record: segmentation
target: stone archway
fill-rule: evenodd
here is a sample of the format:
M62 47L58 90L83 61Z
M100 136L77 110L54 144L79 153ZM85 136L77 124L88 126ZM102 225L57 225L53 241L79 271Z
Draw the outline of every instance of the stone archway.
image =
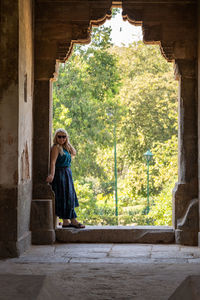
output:
M45 154L49 152L50 144L51 110L51 80L56 74L55 62L64 62L70 55L74 43L87 43L90 38L91 25L101 25L106 19L111 17L111 11L112 5L121 5L123 10L123 18L135 25L141 25L143 30L144 42L152 44L156 43L160 44L162 53L167 60L175 62L175 73L179 81L179 179L174 190L173 203L173 222L177 243L192 245L197 244L198 234L198 160L197 113L197 97L196 86L197 76L196 72L197 26L195 18L196 4L195 0L185 1L164 0L160 1L131 0L115 1L108 0L92 1L74 1L36 0L35 7L35 79L34 104L33 173L32 231L33 242L37 244L53 243L55 239L55 233L52 218L52 202L53 196L51 191L44 181L48 172L49 162L49 156ZM48 220L45 224L44 219Z

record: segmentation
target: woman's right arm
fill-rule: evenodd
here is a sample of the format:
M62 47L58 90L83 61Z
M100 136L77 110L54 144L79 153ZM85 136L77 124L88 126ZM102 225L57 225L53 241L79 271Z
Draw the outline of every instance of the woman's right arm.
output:
M55 146L53 146L51 150L50 161L50 173L46 180L47 182L51 183L53 180L55 173L55 165L59 152L57 147Z

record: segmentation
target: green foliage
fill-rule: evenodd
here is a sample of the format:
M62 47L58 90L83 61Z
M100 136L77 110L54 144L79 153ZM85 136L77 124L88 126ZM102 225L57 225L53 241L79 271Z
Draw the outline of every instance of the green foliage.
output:
M117 220L115 216L113 130L116 125L117 139L117 171L118 179L119 223L123 225L141 225L145 224L162 225L171 225L172 219L171 191L177 178L177 84L174 80L172 65L166 62L161 55L158 46L148 46L140 42L134 42L128 47L117 47L112 45L110 36L111 28L100 27L93 30L92 41L89 46L76 46L73 54L68 62L60 67L58 80L54 85L53 95L54 99L53 107L54 115L53 124L54 128L63 127L68 131L71 141L77 151L77 155L72 164L73 175L80 206L77 211L80 220L86 224L117 225ZM146 197L147 178L146 173L146 163L143 155L149 147L154 155L153 161L150 166L150 201L151 207L149 215L145 214L147 202Z
M122 120L121 129L119 133L120 139L124 141L124 150L129 159L133 161L141 160L146 149L151 148L154 142L163 142L171 138L172 135L176 135L177 133L177 84L174 80L172 66L165 61L161 55L158 47L145 45L141 42L131 44L129 47L116 47L112 49L112 53L118 54L119 69L123 72L122 83L122 87L119 95L122 103L126 108L126 113Z

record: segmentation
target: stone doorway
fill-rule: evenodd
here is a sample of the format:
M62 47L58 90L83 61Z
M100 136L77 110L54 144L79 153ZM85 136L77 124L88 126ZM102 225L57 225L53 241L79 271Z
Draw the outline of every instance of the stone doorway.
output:
M68 120L72 120L69 126L69 123L67 127L67 128L70 138L70 140L75 147L78 151L78 155L73 162L72 166L73 170L74 179L79 181L80 178L81 182L84 180L85 175L84 175L81 179L79 175L80 171L80 167L82 164L85 165L85 158L86 160L85 153L84 156L84 160L80 161L80 154L83 154L81 150L82 145L85 145L87 144L88 139L90 139L90 134L88 129L87 128L83 129L84 127L84 123L85 119L88 120L88 115L87 115L92 109L93 105L91 103L91 108L86 111L89 112L85 114L83 113L85 110L85 106L81 103L86 102L87 104L87 97L84 98L85 92L85 91L84 87L89 85L90 88L90 83L87 82L87 80L84 80L84 85L81 79L79 84L78 86L76 82L77 80L77 76L76 75L78 71L79 70L75 71L78 66L78 70L80 66L80 65L76 65L73 61L79 61L79 64L81 64L82 60L79 56L79 52L87 53L88 49L90 49L90 45L82 46L80 50L79 46L80 47L78 44L78 48L75 48L72 55L66 63L65 66L61 64L59 71L58 79L57 81L53 83L54 94L54 98L55 104L54 102L55 112L56 116L54 122L54 130L61 127L65 126L66 122L66 118ZM173 68L173 64L168 62L163 58L161 54L159 56L159 46L157 45L146 45L142 46L141 40L138 45L139 48L135 51L139 52L137 53L142 52L144 56L143 51L147 51L147 49L152 49L154 52L153 48L157 49L158 53L157 56L158 54L159 65L163 63L167 67ZM114 208L114 204L115 200L111 199L113 200L109 202L109 208L113 206L113 212L110 212L109 216L105 217L99 217L99 224L108 225L116 225L117 223L118 222L114 221L113 222L115 213ZM135 225L137 224L130 224L135 222L133 219L129 218L131 221L125 223L124 220L124 212L123 214L121 210L121 221L119 215L119 225ZM97 223L95 223L95 216L92 215L93 222L94 223L90 222L90 218L86 215L84 215L86 216L81 218L81 222L85 222L85 218L87 220L86 225L97 225ZM66 108L70 111L65 113L65 120L63 117L65 112L61 113L61 118L65 121L59 121L58 114L59 108L61 106ZM114 26L119 27L124 26L120 23L125 23L127 30L129 26L131 28L129 29L134 29L132 24L126 24L129 22L125 22L123 21ZM122 204L124 200L122 193L120 196L120 186L118 192L119 206L121 201ZM107 128L108 132L112 134L114 132L113 131L112 127L108 128L107 127L107 120L105 117L104 122L106 128ZM170 69L171 77L168 77L171 85L173 80L177 85L173 77L173 71L174 70ZM98 215L104 215L104 212L101 211L97 212L98 208L96 208L94 214L95 215L97 215L97 219L98 219ZM143 221L141 221L142 217L137 225L143 225L149 224L154 225L151 223ZM117 147L121 148L120 147L119 143L121 138L119 133L117 133ZM110 157L111 164L113 169L114 169L113 153L112 153ZM143 195L143 197L144 198L138 201L141 207L141 202L142 200L145 205L147 201L145 195L145 199ZM70 76L70 72L72 73L73 79L73 83L74 87L71 87ZM92 164L92 171L96 172L96 174L98 174L98 169L95 169L95 164L96 163ZM91 210L94 206L90 204L91 206L87 205L87 209L90 213L89 214L91 215ZM177 102L177 95L176 95L172 98L174 98L176 102L174 105L174 110L176 110ZM104 168L107 165L103 159L103 163L97 166ZM85 131L89 133L85 140L81 138L85 133ZM78 111L76 110L79 109L80 113L78 117L74 116L74 112ZM80 205L80 210L78 210L78 215L80 219L80 213L82 216L82 210L81 212L82 205ZM83 174L86 174L90 177L94 176L95 179L99 175L89 175L87 170L86 171L87 172ZM75 108L73 107L76 107L76 101L80 101L80 110L79 107ZM93 133L92 129L97 124L95 124L91 122L90 126L92 131ZM170 195L170 196L168 192L168 199L171 195L171 202L172 200L172 188L171 186ZM83 86L83 91L79 93L79 85ZM83 202L84 200L83 206L84 210L86 210L85 201L83 196ZM83 195L78 193L78 197L81 204L81 196ZM120 125L120 120L118 120L117 122L117 126L119 129ZM73 125L77 123L79 124L79 128L78 129ZM118 185L120 185L120 175L118 175ZM78 182L79 189L77 191L81 190L82 184L82 182L80 186ZM106 22L105 26L109 26L111 22ZM120 11L119 13L118 11L118 17L122 18ZM121 93L119 98L123 98L125 96ZM136 185L134 177L133 178L133 186ZM130 207L126 209L132 209L134 205L129 204L131 205L130 206ZM128 185L125 192L124 190L123 194L127 194L126 193L128 189ZM174 185L177 180L173 179L175 180L172 180L173 184ZM140 150L141 154L147 150ZM146 169L144 175L145 181L146 179ZM87 76L87 74L83 75L82 75L85 79ZM59 103L58 99L63 99L59 102L63 104L58 105L60 104ZM166 119L167 117L167 111L162 115L166 115ZM126 33L123 27L122 28L122 32ZM153 98L154 97L150 97L147 99L144 97L144 100L145 98L147 102L149 98ZM163 222L162 225L167 225L169 224ZM103 114L104 108L102 108L102 116L103 118ZM155 196L151 194L151 200ZM151 53L147 52L147 56L152 54ZM163 94L165 90L167 91L166 85L163 92ZM145 165L145 160L143 163L142 161L142 166ZM93 190L92 188L89 188L89 192ZM95 156L91 159L95 161ZM111 193L107 196L111 198ZM132 60L131 56L130 59L129 63L131 64L131 58ZM122 60L120 57L119 63L121 59L123 64L123 57ZM119 158L121 154L120 155L118 151L118 158ZM73 112L71 114L70 112L71 108ZM110 220L111 218L109 218L113 216L113 220ZM69 90L71 91L71 88L73 93L70 93ZM139 200L140 199L142 196L138 196ZM143 65L143 69L147 69L149 68L145 68ZM157 128L157 124L155 121L155 125ZM141 216L145 213L141 212ZM77 139L80 142L76 143ZM94 190L98 189L95 186ZM136 58L134 56L133 62ZM131 86L131 84L129 87L131 91ZM88 96L88 92L87 91L86 96ZM91 166L89 164L87 169ZM156 200L154 200L155 205L156 204ZM94 30L100 30L98 26L98 29ZM146 58L150 60L150 57ZM167 104L167 98L166 100L166 106ZM78 133L77 136L76 135L76 131ZM100 153L104 153L101 150ZM110 172L114 173L114 170ZM102 181L106 183L108 182L106 181ZM96 195L94 195L93 198L94 199ZM88 54L84 54L83 57L86 55ZM87 59L85 63L87 64ZM85 71L85 67L83 66L83 67ZM79 99L79 98L83 100L77 100ZM103 211L104 208L101 207ZM91 56L90 50L89 51L89 52ZM72 100L70 97L71 94ZM177 111L174 113L177 114ZM80 139L79 140L79 135L80 135ZM77 137L75 139L74 136L75 136ZM101 148L101 145L98 146ZM115 19L117 16L113 18ZM99 31L97 33L99 35ZM132 41L133 43L133 39L132 37ZM96 45L96 41L95 39L95 43ZM102 74L106 74L106 72ZM154 76L152 73L152 77ZM163 108L164 110L164 106L163 104ZM79 145L81 145L80 149ZM77 164L77 160L78 158L78 162ZM153 166L151 166L152 170ZM75 169L76 173L74 173ZM112 184L114 185L114 181ZM134 199L134 195L132 198ZM131 72L135 73L134 71ZM160 129L162 126L161 124ZM109 220L108 222L107 219L109 219ZM104 59L103 62L105 62ZM151 61L148 62L151 63ZM133 95L132 98L134 98ZM95 116L92 117L95 118ZM130 183L129 186L131 186ZM101 194L101 192L98 193ZM140 218L139 215L138 218ZM97 77L99 76L98 74ZM65 80L66 77L66 82ZM126 96L127 98L127 93ZM162 99L162 94L161 97ZM141 122L140 125L141 127ZM134 129L133 132L135 131ZM84 146L82 147L85 148ZM112 148L113 150L113 145ZM89 182L88 180L87 183Z
M124 19L135 25L141 25L143 30L144 43L159 44L164 57L169 61L175 61L175 73L179 83L179 180L174 189L173 204L173 225L175 229L176 242L186 244L197 244L198 222L198 204L197 135L197 96L195 90L196 77L195 64L196 54L194 50L196 41L195 32L193 28L195 5L194 1L181 6L173 1L158 3L138 3L128 0L123 2L117 1L100 1L94 4L88 2L84 7L78 2L71 4L67 2L60 6L55 2L51 2L47 11L42 1L37 1L36 10L35 41L36 45L35 60L36 65L35 72L35 105L34 140L44 132L42 139L49 140L49 144L44 146L43 152L49 154L52 98L51 94L52 82L56 75L59 61L63 62L70 56L74 43L84 43L88 41L92 25L101 25L106 19L111 17L111 6L122 6ZM51 190L42 182L48 171L49 157L40 158L38 149L39 145L35 141L33 157L34 167L33 178L34 182L33 189L33 210L39 210L41 214L52 211L51 200L53 196ZM32 225L33 243L50 242L54 241L54 229L51 224L44 241L45 230L40 222L36 233ZM47 25L46 21L51 15L55 16L52 23ZM45 122L38 126L37 120L40 116ZM55 30L56 24L60 24L59 31ZM37 218L35 214L32 219L34 224ZM177 27L174 35L173 27ZM72 10L75 4L77 10ZM47 37L51 35L51 42ZM182 21L187 18L187 22Z

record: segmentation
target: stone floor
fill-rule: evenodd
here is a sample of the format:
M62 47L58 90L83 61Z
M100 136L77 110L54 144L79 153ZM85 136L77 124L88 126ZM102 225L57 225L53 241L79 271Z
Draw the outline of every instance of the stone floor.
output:
M82 300L103 299L139 299L143 300L148 299L168 299L185 278L190 275L200 275L200 248L175 245L130 244L56 244L52 246L33 246L24 254L19 258L0 260L0 274L5 274L50 275L54 282L68 299L78 299Z

